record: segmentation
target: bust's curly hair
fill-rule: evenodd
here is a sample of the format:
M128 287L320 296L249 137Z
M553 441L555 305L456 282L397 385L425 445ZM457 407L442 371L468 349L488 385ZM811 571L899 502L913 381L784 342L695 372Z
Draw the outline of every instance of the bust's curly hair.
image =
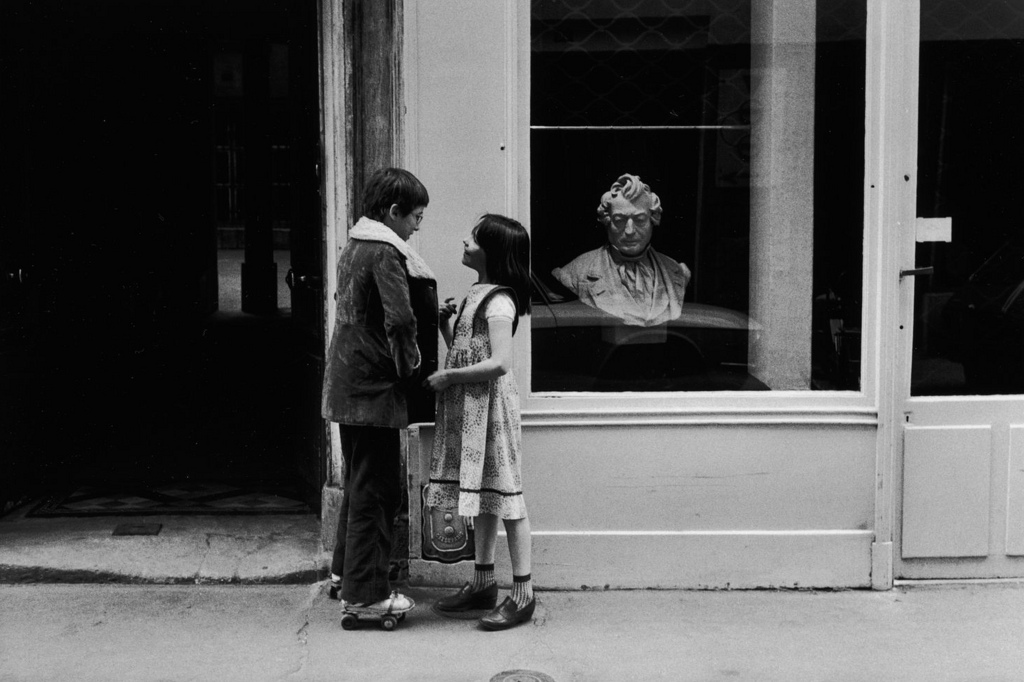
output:
M645 194L650 197L651 205L651 220L654 225L660 225L662 210L660 199L657 195L653 193L648 185L642 182L639 176L628 174L623 174L612 184L609 190L602 195L597 211L598 222L605 227L610 221L609 209L611 200L615 197L620 196L634 203Z

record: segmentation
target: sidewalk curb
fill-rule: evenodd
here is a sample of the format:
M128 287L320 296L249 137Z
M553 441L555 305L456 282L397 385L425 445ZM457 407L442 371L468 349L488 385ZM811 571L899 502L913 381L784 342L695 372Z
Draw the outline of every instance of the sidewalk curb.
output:
M229 576L147 576L126 574L113 571L81 569L64 569L45 567L0 565L0 584L137 584L160 585L279 585L312 584L328 579L329 573L326 567L301 570L274 575L255 577Z

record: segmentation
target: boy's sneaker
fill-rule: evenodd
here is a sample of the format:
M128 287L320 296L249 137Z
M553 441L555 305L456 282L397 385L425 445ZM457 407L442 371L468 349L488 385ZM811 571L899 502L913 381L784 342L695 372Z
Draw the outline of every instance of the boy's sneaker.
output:
M383 613L405 612L411 609L415 606L415 602L411 599L395 590L391 594L388 598L369 605L365 607L373 611L379 611Z
M415 606L415 602L410 598L401 594L395 589L388 598L374 603L366 604L356 604L342 600L341 603L343 610L357 613L378 614L403 613L410 610Z

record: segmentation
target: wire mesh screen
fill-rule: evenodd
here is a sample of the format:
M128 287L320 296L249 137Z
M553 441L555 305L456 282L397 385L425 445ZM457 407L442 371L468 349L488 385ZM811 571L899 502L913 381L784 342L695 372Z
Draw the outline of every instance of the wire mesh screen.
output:
M923 41L954 41L977 40L989 41L1004 40L1019 40L1024 38L1024 13L1019 2L1004 0L930 0L921 3L921 37Z
M706 59L693 59L711 46L749 44L749 10L736 2L664 2L656 0L534 0L532 13L533 97L533 126L655 126L702 125L704 121L706 81L717 76Z

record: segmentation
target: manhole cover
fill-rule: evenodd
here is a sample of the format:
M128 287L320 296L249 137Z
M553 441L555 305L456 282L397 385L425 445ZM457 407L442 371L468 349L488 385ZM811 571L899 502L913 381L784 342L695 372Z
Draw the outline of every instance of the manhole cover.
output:
M156 523L127 523L116 525L112 533L113 536L151 535L158 535L162 527L162 524Z
M554 682L553 678L541 672L526 670L512 670L499 673L491 678L489 682Z

